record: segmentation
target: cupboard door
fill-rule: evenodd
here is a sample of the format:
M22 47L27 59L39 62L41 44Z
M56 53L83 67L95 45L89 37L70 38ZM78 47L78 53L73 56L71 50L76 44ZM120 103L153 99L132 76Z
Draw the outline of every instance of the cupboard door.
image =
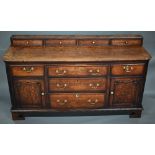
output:
M140 104L141 104L141 99L143 88L143 79L141 78L115 78L111 80L111 86L110 99L110 103L112 107L134 107Z
M35 80L29 79L31 80L27 79L29 80L21 79L17 79L15 80L14 81L15 98L15 99L17 106L17 107L26 108L38 108L43 107L45 98L44 97L44 85L43 80Z

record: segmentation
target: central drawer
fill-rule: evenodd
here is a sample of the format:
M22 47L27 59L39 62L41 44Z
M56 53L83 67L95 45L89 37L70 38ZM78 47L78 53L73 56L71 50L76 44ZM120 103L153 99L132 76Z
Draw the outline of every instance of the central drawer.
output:
M82 108L102 108L104 106L105 102L105 94L103 93L52 93L54 94L50 94L50 102L51 108L67 109Z
M104 76L108 74L108 66L100 65L91 65L93 66L85 65L81 65L77 66L71 65L61 65L57 66L48 66L48 75L52 77L75 77L92 76Z
M104 91L106 88L106 78L52 78L50 79L49 80L49 90L53 92L54 91L63 91L61 92L66 91Z

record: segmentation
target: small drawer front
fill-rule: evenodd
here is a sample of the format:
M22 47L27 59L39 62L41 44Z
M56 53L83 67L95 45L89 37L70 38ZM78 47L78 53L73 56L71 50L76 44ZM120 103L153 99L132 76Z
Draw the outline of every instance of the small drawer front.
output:
M118 65L114 65L112 66L111 71L112 75L144 75L145 73L145 65L143 64L120 64Z
M49 82L49 87L50 91L98 91L96 90L100 91L104 91L106 88L106 79L104 78L94 78L96 79L88 78L63 78L59 79L55 78L54 79L50 79Z
M106 75L108 71L108 67L106 66L97 66L93 65L95 66L56 66L58 67L54 66L50 66L48 69L48 74L49 76L60 77L66 77L73 76L71 77L82 76L102 76Z
M138 39L122 39L124 40L118 39L114 39L116 40L112 40L111 44L113 45L120 46L132 46L130 45L136 46L134 45L140 46L142 44L142 40Z
M22 66L24 65L20 66L11 66L12 75L15 76L43 76L44 74L44 70L43 66L32 66L28 65Z
M79 42L79 45L84 46L96 46L109 45L109 40L79 40L78 44Z
M65 109L88 108L102 108L104 106L105 102L105 94L97 93L74 93L55 93L50 95L50 102L51 108Z
M51 40L46 40L46 45L49 46L72 46L76 45L76 40L58 40L60 39L56 40L55 39Z
M13 42L12 42L14 46L42 46L43 44L42 40L13 40Z

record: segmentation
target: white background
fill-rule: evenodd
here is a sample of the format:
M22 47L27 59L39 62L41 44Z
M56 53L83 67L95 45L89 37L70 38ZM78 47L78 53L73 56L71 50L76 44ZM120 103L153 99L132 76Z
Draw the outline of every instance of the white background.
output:
M132 0L128 1L124 0L57 0L51 0L0 0L0 30L3 31L67 31L153 31L155 27L154 15L155 17L154 0L149 0L145 1L139 0ZM154 143L155 135L155 125L0 125L0 155L4 154L27 155L31 154L36 155L43 155L41 154L49 155L53 154L68 155L99 155L116 154L121 155L142 154L155 155Z

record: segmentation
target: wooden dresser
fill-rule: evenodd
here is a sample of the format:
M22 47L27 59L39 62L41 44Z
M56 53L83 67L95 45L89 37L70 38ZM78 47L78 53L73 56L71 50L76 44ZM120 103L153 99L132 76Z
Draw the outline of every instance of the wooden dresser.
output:
M107 36L97 35L92 36L78 35L49 35L43 36L21 35L11 36L11 45L4 56L12 104L11 112L13 120L23 119L27 116L66 116L97 115L120 114L126 114L132 117L141 117L141 113L143 109L142 104L142 100L143 94L147 71L148 63L151 57L143 47L143 38L139 35L111 35Z

